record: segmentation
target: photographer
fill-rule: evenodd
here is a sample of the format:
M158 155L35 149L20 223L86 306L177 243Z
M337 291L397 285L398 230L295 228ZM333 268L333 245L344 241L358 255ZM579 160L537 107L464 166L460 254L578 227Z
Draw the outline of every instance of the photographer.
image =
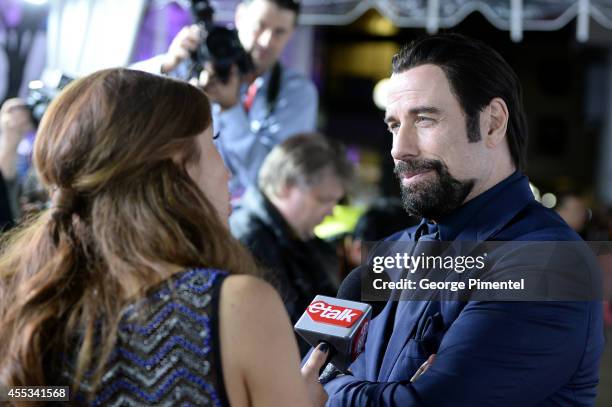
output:
M18 155L17 150L20 143L27 133L33 130L33 124L25 102L18 98L14 98L6 101L0 108L0 169L5 181L13 181L17 176L17 165Z
M21 184L26 174L24 157L20 155L18 150L22 141L34 128L30 113L24 100L17 98L12 98L4 102L0 108L0 171L2 178L0 184L0 230L11 226L14 220L19 218L21 213L19 206L21 191Z
M234 198L240 197L248 185L256 185L258 171L264 159L273 147L293 134L313 131L315 127L318 102L317 92L314 84L295 71L282 66L278 60L295 29L300 7L299 2L291 0L244 0L236 9L235 22L241 44L249 52L254 64L254 72L247 75L240 75L237 68L232 69L227 82L221 81L209 65L200 76L200 84L214 104L213 108L215 132L220 134L217 145L226 164L233 176L230 182L230 190ZM197 49L201 41L200 28L195 24L181 30L174 39L166 54L135 64L134 68L182 77L188 71L190 53Z

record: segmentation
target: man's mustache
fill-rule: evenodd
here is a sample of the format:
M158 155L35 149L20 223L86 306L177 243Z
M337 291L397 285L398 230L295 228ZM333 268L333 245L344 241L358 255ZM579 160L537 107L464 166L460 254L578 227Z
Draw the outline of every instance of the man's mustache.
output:
M416 160L404 161L400 161L395 164L394 173L399 179L402 175L411 174L416 174L428 171L433 170L439 173L443 167L442 162L437 160L415 159Z

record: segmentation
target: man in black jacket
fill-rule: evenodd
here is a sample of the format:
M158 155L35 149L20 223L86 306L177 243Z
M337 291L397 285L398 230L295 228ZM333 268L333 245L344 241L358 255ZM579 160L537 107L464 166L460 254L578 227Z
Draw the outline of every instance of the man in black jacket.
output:
M263 163L258 180L259 188L248 190L240 205L231 216L230 223L232 234L249 248L267 272L266 276L279 290L291 319L294 324L316 294L336 296L337 286L338 261L334 249L314 235L314 229L333 208L344 195L352 174L352 168L342 147L323 136L302 134L292 137L274 148ZM300 342L300 349L303 355L308 348L305 342Z

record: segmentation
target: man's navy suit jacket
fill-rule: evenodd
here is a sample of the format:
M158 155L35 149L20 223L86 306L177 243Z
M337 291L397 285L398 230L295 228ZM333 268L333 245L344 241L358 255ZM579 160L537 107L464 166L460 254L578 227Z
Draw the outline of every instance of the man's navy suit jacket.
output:
M513 406L592 406L595 401L599 364L603 346L602 306L600 301L552 302L486 302L414 301L394 318L395 308L390 301L370 323L365 350L351 366L352 375L341 376L324 385L329 397L327 406ZM470 219L454 239L465 241L570 241L581 239L556 214L540 205L533 197L526 177L515 174L505 186L494 194ZM431 353L437 353L433 364L416 382L410 383L410 378ZM414 239L408 230L398 240Z

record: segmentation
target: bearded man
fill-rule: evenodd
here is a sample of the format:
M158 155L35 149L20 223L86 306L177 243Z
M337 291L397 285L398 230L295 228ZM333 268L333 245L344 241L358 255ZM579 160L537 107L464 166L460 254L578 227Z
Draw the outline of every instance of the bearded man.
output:
M390 240L413 242L418 245L427 240L455 243L501 242L519 244L517 250L509 251L507 244L486 259L487 265L499 272L517 272L542 277L541 282L553 277L567 264L566 259L583 259L582 266L573 268L571 275L578 280L592 276L588 255L582 254L580 237L558 216L535 201L524 173L527 132L518 78L501 56L486 44L454 34L424 37L403 48L394 58L385 120L393 139L392 154L406 212L422 218L420 225L393 236ZM556 301L525 300L519 293L516 300L501 301L494 298L475 300L416 300L409 294L406 301L389 300L377 316L370 322L365 350L350 366L351 374L337 375L324 385L329 397L327 406L589 406L595 403L599 363L603 348L602 303L590 297L569 300L549 284L547 293ZM539 243L552 241L556 246L569 242L569 249L556 256L530 256L530 249ZM456 278L457 274L450 272L440 278Z

